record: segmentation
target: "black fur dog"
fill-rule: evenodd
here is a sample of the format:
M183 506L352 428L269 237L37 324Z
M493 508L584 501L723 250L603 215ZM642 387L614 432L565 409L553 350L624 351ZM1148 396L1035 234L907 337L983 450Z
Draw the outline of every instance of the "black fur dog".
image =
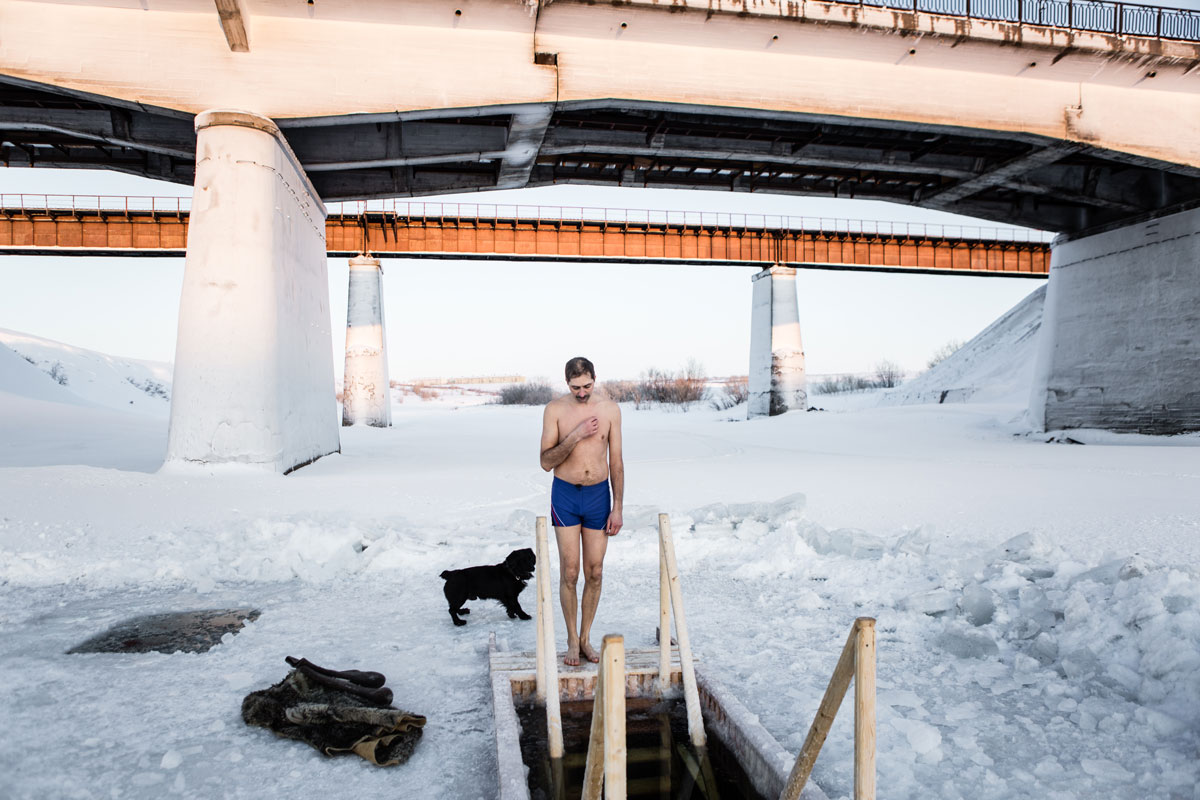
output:
M511 552L501 564L443 571L439 576L445 580L444 592L449 605L449 613L455 625L465 625L466 621L460 618L458 614L468 614L470 610L462 606L466 600L491 599L499 601L505 608L509 618L532 619L522 609L518 601L518 596L534 573L536 558L532 549L527 548Z

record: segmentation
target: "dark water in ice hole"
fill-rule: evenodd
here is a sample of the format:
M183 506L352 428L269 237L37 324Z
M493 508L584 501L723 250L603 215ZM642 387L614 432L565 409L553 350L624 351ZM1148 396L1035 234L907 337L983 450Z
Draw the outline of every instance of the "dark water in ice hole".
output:
M682 698L663 701L642 698L626 698L627 797L631 800L638 798L670 798L674 800L765 800L754 788L733 755L709 731L707 753L701 758L692 746L687 731L686 707ZM517 706L517 711L522 729L520 740L523 761L529 769L529 784L532 800L578 800L581 796L593 702L589 700L561 703L564 742L563 791L556 797L547 741L545 708L534 705ZM715 786L705 785L710 774Z

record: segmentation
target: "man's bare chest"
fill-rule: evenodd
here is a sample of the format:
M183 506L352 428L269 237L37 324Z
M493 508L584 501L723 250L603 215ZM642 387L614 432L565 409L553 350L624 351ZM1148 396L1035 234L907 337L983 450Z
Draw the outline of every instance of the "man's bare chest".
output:
M568 435L581 423L593 417L597 417L599 424L599 433L581 440L580 444L587 442L596 444L606 443L609 437L611 424L604 414L599 412L593 407L583 406L585 407L571 407L568 412L559 417L558 430L560 441Z

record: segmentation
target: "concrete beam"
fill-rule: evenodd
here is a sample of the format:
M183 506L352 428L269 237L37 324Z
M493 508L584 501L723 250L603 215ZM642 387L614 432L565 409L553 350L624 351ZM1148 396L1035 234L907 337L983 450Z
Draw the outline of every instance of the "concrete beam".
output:
M961 181L941 191L932 194L923 192L918 197L919 203L923 206L945 210L953 207L955 202L993 187L1003 185L1035 169L1058 161L1066 156L1084 149L1082 145L1061 144L1040 148L1036 148L1025 154Z
M526 186L538 155L553 115L553 106L548 104L513 113L509 127L506 150L499 168L496 185L496 189L522 188Z
M820 134L806 136L805 126L794 124L788 129L777 130L775 142L763 136L757 139L679 134L668 129L687 125L681 121L668 127L667 133L650 138L637 131L583 130L572 128L556 128L548 132L542 150L543 155L590 154L607 154L693 160L748 160L787 167L810 167L854 169L952 177L965 179L975 176L971 157L938 155L917 160L902 151L869 146L855 147L814 142ZM841 129L848 127L843 120Z
M723 161L746 162L775 166L781 169L802 169L806 167L818 167L825 169L863 170L881 174L904 174L930 176L966 177L974 174L964 169L956 169L930 164L921 164L904 161L898 162L871 161L865 158L851 160L813 156L794 156L764 152L749 152L731 148L712 150L684 147L627 146L607 144L584 145L562 144L558 136L552 142L542 148L542 155L548 157L576 156L582 159L590 156L659 159L701 163L705 161Z
M143 113L124 110L101 110L18 108L9 107L0 112L0 129L12 131L47 131L77 137L116 146L157 153L190 160L195 157L195 134L190 121L162 118Z
M243 12L239 0L215 0L221 27L231 51L236 52L249 52L249 45Z

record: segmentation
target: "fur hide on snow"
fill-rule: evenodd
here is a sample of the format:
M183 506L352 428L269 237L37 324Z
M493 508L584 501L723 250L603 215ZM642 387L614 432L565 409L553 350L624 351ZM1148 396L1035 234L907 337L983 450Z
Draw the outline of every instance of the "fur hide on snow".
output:
M390 707L374 706L353 694L318 684L299 670L292 670L284 680L267 689L251 693L245 697L242 706L242 715L246 724L268 728L279 736L305 742L329 756L352 752L377 765L386 766L401 764L408 760L422 734L425 717Z

